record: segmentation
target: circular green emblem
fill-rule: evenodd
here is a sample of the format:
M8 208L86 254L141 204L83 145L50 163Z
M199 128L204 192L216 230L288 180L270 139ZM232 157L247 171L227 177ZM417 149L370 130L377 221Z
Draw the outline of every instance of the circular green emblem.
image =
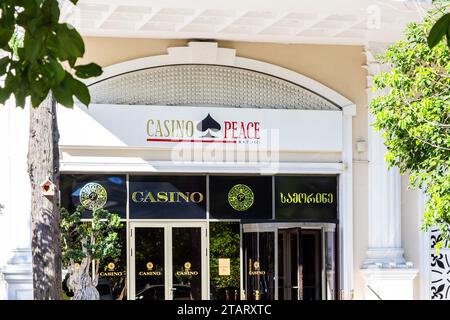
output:
M245 211L249 209L253 205L254 199L254 195L252 190L247 185L241 184L237 184L231 188L228 194L228 201L232 208L238 211Z
M82 206L89 210L93 210L101 208L106 204L107 200L107 192L105 188L101 185L97 183L88 183L83 186L80 192L79 199Z

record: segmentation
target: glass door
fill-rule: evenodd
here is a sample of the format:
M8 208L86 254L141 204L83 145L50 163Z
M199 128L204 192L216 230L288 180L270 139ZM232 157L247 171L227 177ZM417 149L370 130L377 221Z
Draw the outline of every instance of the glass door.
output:
M301 300L301 290L298 289L302 287L301 283L302 279L302 271L300 265L298 250L299 246L299 228L294 228L292 229L279 229L278 232L278 300Z
M167 299L167 285L165 280L166 266L165 246L166 242L165 235L165 227L137 227L132 230L134 241L134 248L131 249L132 261L134 261L134 273L133 277L134 283L134 293L131 297L140 300L162 300Z
M298 273L300 278L298 290L298 300L322 300L322 272L323 264L322 260L323 255L322 244L322 234L321 230L307 229L298 229L299 238L298 255L299 264Z
M244 276L244 295L243 300L275 300L275 261L274 256L275 252L274 243L274 232L245 232L243 235L243 256L244 268L243 272Z
M202 248L202 227L172 227L171 238L172 236L171 265L172 269L171 272L172 276L171 287L171 295L170 299L177 300L202 300L202 260L206 260L201 255L206 252Z
M198 300L207 298L206 269L207 257L206 244L206 224L201 222L148 223L144 222L131 223L130 236L130 285L131 298L139 300Z
M322 274L323 264L322 266L323 253L321 240L322 236L321 230L294 228L278 229L278 291L280 300L318 300L322 299Z
M243 270L242 275L243 279L244 299L251 300L277 299L282 300L319 300L323 299L332 300L336 298L336 276L335 263L336 259L335 240L335 224L303 223L274 223L272 224L244 224L242 248L243 254Z

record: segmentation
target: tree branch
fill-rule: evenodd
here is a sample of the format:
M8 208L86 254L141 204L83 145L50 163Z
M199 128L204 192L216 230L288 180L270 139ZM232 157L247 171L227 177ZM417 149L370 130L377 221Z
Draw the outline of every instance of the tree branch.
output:
M422 142L429 145L439 149L450 151L450 148L443 147L438 145L436 145L432 143L417 137L413 136L411 137Z
M446 124L438 122L431 121L426 119L421 116L418 112L414 111L414 109L411 105L411 104L406 97L403 91L400 91L401 94L405 103L406 103L419 119L427 123L437 127L445 129L445 130L450 129L450 124Z

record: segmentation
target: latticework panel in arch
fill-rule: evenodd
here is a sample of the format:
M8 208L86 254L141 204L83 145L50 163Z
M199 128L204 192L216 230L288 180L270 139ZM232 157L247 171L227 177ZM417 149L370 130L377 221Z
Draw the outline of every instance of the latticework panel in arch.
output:
M173 65L156 67L134 71L118 75L90 85L92 103L107 104L193 106L223 106L230 107L284 109L319 110L341 110L335 104L315 93L294 83L266 74L254 71L232 67L212 65Z

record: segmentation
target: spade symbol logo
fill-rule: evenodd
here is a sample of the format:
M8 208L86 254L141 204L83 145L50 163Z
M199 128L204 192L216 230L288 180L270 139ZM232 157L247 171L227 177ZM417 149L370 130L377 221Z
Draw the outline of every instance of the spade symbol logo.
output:
M218 138L212 134L216 132L217 132L221 129L221 125L215 120L211 117L209 113L208 114L202 121L198 123L197 128L200 132L206 133L201 137L203 137Z

